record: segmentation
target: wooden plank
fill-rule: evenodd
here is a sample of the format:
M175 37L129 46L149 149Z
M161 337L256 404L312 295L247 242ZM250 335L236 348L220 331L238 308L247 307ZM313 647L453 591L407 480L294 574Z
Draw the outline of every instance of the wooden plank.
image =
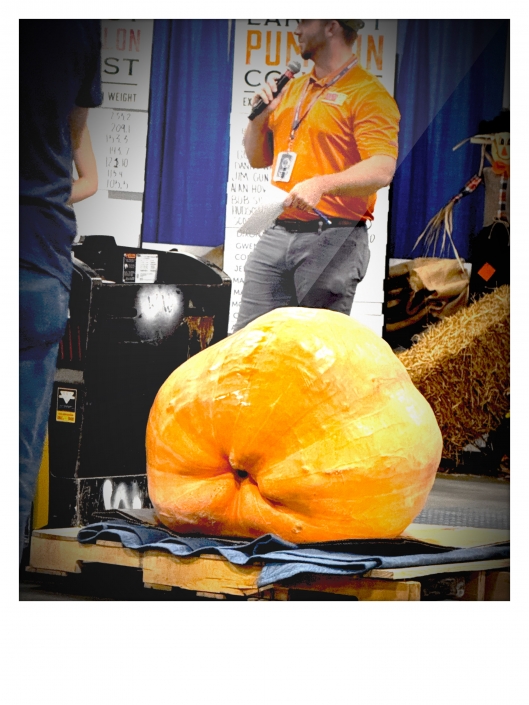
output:
M253 595L251 595L247 597L247 601L269 601L272 599L270 591L266 591L266 592L257 593Z
M271 591L271 595L270 599L277 601L287 601L290 599L289 592L290 592L289 588L281 587L274 587Z
M392 580L402 580L434 574L439 573L445 573L464 572L484 570L493 570L510 566L510 559L496 559L494 560L442 564L421 566L392 569L375 569L367 572L364 577L380 578Z
M146 588L163 591L172 591L172 586L162 585L150 583L144 583L144 587Z
M94 544L79 544L76 539L78 528L49 531L33 531L31 542L29 566L36 569L56 570L68 573L79 573L83 562L100 563L139 568L142 562L142 554L132 549L124 548L120 543L108 542L104 545Z
M338 595L348 595L363 601L411 601L420 600L420 583L413 581L403 581L362 578L354 576L309 576L301 581L289 582L288 589L304 590L331 593Z
M467 575L464 595L460 599L463 601L483 601L485 597L485 589L486 575L485 571L471 572L468 576Z
M247 596L247 601L263 601L261 600L269 601L274 599L273 594L274 590L269 588L265 588L260 590L256 593L251 594Z
M205 597L211 599L224 600L228 599L227 598L226 594L220 593L205 592L203 591L197 591L196 595L199 597Z
M408 587L409 585L409 590L408 601L421 601L421 586L420 582L412 581L407 581Z
M435 545L456 548L473 547L508 542L510 539L510 530L480 528L444 526L440 525L412 524L401 534L400 538L409 538Z
M73 541L77 543L77 536L81 527L67 527L69 528L51 529L40 529L32 531L32 538L35 537L45 538L51 540L55 539L56 540Z
M31 566L27 566L26 571L30 573L52 575L64 577L68 575L68 573L64 571L55 570L49 569L44 569L32 568Z
M505 571L494 571L486 575L485 593L484 600L487 601L510 601L510 573Z
M219 593L238 595L252 594L258 591L257 580L261 570L261 566L237 566L224 559L218 560L217 556L212 557L204 555L198 557L182 558L173 556L167 553L152 550L145 553L143 559L143 576L144 582L168 585L198 592Z

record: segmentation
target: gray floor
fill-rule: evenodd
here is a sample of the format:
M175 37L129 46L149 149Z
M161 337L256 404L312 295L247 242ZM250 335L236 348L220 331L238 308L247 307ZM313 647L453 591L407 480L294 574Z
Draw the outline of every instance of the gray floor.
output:
M425 508L416 519L415 523L432 524L439 524L451 526L467 526L483 528L509 529L510 523L509 503L510 495L510 486L507 481L487 480L465 476L457 477L441 477L437 476Z
M191 600L201 599L184 590L163 592L143 588L140 572L125 568L92 565L85 566L81 575L72 575L67 578L24 574L21 579L19 600L27 601L132 600L136 601ZM415 521L421 523L505 529L509 529L509 485L508 481L488 480L467 476L456 476L444 477L438 476L424 509Z

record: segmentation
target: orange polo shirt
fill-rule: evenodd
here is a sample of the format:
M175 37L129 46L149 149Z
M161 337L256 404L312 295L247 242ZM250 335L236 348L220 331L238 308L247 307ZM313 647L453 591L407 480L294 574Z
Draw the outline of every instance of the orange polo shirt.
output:
M320 94L319 98L302 121L295 133L290 150L297 155L292 174L289 182L271 181L274 185L288 192L298 183L314 176L340 172L361 161L375 155L387 155L396 159L398 152L398 130L400 115L396 103L378 79L357 64L328 89L324 88L350 62L346 62L341 68L320 80L315 79L314 70L308 75L291 80L287 85L280 103L269 117L268 126L273 135L274 154L273 177L278 153L288 150L289 138L296 108L306 84L310 83L299 114L303 116L315 95ZM372 220L376 194L365 197L324 196L317 208L329 216L354 220ZM304 220L314 219L314 215L294 208L287 208L280 218Z

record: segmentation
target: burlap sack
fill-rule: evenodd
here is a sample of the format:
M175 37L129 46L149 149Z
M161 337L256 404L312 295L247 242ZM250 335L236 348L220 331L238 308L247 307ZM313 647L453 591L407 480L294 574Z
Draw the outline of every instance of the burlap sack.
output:
M419 323L426 325L451 315L468 305L469 289L469 276L467 271L462 269L456 259L434 258L423 257L390 266L386 289L386 315L385 319L386 331L391 332L414 326Z

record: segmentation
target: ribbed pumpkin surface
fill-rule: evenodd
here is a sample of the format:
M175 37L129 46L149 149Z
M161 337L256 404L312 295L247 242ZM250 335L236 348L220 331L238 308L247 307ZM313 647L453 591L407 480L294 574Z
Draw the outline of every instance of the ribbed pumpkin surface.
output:
M442 438L430 406L410 381L409 375L388 345L370 330L343 314L318 309L280 308L261 317L237 333L199 353L177 368L161 387L151 410L147 431L147 471L150 498L161 521L176 532L226 536L255 537L269 532L296 543L348 538L393 537L401 533L423 508L441 457Z

